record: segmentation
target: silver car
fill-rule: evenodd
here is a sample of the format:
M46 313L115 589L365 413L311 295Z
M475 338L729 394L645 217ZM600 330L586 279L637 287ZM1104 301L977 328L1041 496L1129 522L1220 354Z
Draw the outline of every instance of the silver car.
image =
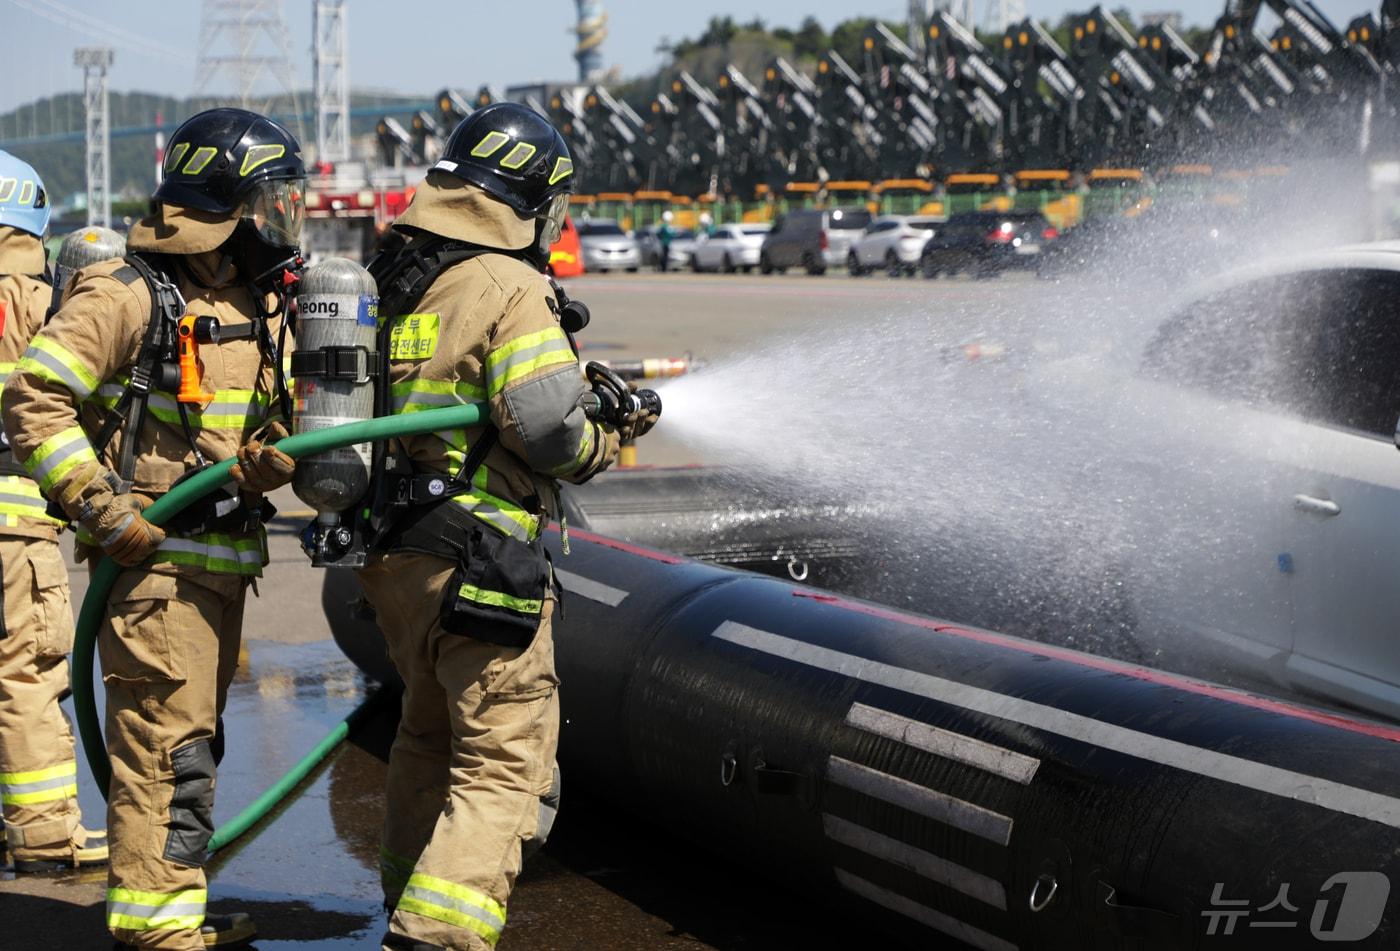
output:
M892 215L878 218L852 243L847 262L848 271L854 276L859 276L882 267L891 276L911 276L917 272L923 247L939 228L941 220L927 216L912 216Z
M585 272L604 273L615 270L637 271L641 264L641 256L635 239L613 221L585 220L577 223L577 227Z
M772 226L765 224L736 224L720 227L711 235L698 237L691 259L692 269L698 272L715 270L732 273L739 269L747 273L757 266L763 241Z

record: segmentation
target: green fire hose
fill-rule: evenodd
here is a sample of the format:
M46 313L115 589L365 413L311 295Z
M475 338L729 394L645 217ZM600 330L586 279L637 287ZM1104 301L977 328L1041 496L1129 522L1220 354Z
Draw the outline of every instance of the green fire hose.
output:
M77 621L71 674L74 705L84 752L100 792L107 798L110 781L110 765L96 712L93 678L96 635L106 611L106 599L121 569L111 558L104 558L91 574L90 584ZM486 403L473 403L416 413L376 418L288 437L277 444L277 448L296 459L356 444L480 425L487 417ZM276 783L224 827L217 830L208 847L211 853L225 846L252 827L314 769L366 713L378 695L367 699ZM215 465L175 487L145 510L144 517L158 526L198 499L232 481L229 473L235 461L229 460Z

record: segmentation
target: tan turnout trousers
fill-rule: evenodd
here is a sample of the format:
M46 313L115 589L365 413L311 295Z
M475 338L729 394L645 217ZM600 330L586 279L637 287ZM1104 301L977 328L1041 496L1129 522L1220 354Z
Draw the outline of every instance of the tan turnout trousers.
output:
M443 631L438 615L453 565L445 559L413 553L393 553L377 558L358 574L387 640L390 656L405 683L401 720L390 757L381 863L386 906L392 908L391 932L457 951L478 951L495 946L505 924L507 899L521 868L522 843L536 835L541 797L549 792L560 728L551 629L553 601L546 601L539 631L527 649L507 648Z
M77 767L71 726L58 701L70 682L67 655L73 647L74 628L69 599L67 572L57 539L0 534L0 569L3 573L3 624L0 628L0 794L10 850L22 849L26 857L40 859L69 859L80 820L77 796Z
M207 901L203 851L212 828L215 760L211 746L238 660L246 578L200 571L160 572L139 568L122 571L109 597L107 618L97 637L107 698L106 739L113 770L108 816L111 855L107 925L117 939L138 948L204 951L200 930Z

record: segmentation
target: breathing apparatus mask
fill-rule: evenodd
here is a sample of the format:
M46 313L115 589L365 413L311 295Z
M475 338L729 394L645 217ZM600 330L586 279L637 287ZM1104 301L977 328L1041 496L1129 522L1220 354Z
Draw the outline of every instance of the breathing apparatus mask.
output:
M554 196L546 210L536 221L537 241L535 250L547 263L551 247L560 239L569 207L569 194L565 192Z
M300 235L305 218L304 179L261 181L243 201L238 224L228 243L228 249L241 274L259 293L277 293L281 301L284 295L283 272L296 272L301 268ZM282 312L280 306L273 314Z

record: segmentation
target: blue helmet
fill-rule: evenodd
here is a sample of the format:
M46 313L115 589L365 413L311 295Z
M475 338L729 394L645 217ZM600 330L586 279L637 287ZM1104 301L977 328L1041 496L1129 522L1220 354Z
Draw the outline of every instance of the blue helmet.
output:
M0 226L8 226L42 238L47 229L51 214L51 206L41 179L30 165L7 152L0 150Z

